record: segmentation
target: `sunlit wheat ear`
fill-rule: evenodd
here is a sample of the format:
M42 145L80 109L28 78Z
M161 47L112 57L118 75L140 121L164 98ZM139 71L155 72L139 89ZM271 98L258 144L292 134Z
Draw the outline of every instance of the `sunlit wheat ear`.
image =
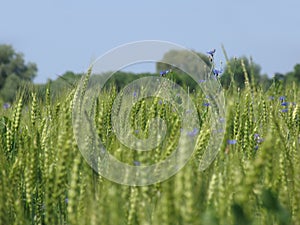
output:
M126 224L131 225L135 223L134 220L134 215L136 210L136 206L138 194L138 188L133 186L131 187L130 188L130 192L129 203L129 207L127 212L126 223Z
M24 177L25 179L26 201L28 205L30 210L35 210L35 205L34 207L31 203L34 199L35 201L35 196L37 192L38 183L39 183L37 174L38 174L39 165L39 161L40 141L39 136L37 133L32 139L32 143L31 144L30 149L28 152L26 160L26 164Z
M193 172L193 168L191 165L187 165L185 168L186 173L183 177L184 193L183 191L184 206L183 210L182 215L184 222L184 224L192 224L197 223L197 212L193 209L197 206L197 201L194 197L194 181L193 181L195 178ZM173 195L175 195L171 200L174 201L176 200L176 193L173 192ZM171 207L172 203L173 202L169 201L170 206L168 207ZM171 186L170 189L174 189ZM176 222L175 219L174 222Z
M245 86L247 89L251 89L249 79L249 75L246 69L246 67L243 59L241 59L241 64L245 79Z
M5 179L6 175L5 169L3 167L4 166L0 165L0 183L1 181L0 190L0 221L3 223L9 224L10 223L10 219L7 215L7 211L9 210L7 206L6 198L7 192L10 190L7 190L8 185L7 184L7 180ZM4 161L0 155L0 162L3 163Z
M6 147L6 153L9 154L11 154L12 143L13 139L13 129L12 122L9 121L9 122L5 124L6 128L5 136L6 138L6 143L5 141ZM10 155L8 156L11 157Z
M236 140L240 139L239 138L238 133L239 135L240 119L240 92L238 92L238 94L235 98L235 108L234 113L235 111L234 122L233 133L235 141Z
M294 144L295 144L294 148L294 152L293 156L294 162L293 166L294 172L294 189L293 187L294 192L292 196L292 213L293 221L295 224L300 221L300 208L299 204L300 200L300 173L299 173L295 171L300 171L300 151L295 149L299 149L295 146L299 144L295 141Z
M51 107L51 95L50 86L48 86L46 90L45 103L46 113L46 115L50 120L52 116Z
M268 124L267 124L269 120L268 119L268 111L266 102L264 98L262 100L262 121L263 131L263 135L265 135L267 130L266 128L268 127Z
M218 184L217 181L217 174L213 173L213 174L210 180L209 186L207 192L207 205L211 207L214 207L215 206L215 202L216 188Z
M77 209L80 190L79 183L79 178L80 178L79 174L81 162L81 158L82 156L78 153L77 153L75 158L74 159L72 167L71 172L70 186L68 190L68 205L67 209L68 215L68 223L71 224L77 224L78 217L77 216Z
M242 147L242 149L247 155L249 158L249 150L248 152L249 146L249 142L250 128L249 111L250 97L248 92L247 91L245 95L244 110L242 114L242 120L243 130L242 128L243 133L243 137L242 142L243 142Z
M82 92L80 98L83 99L83 97L85 93L85 92L87 89L89 82L92 72L92 67L90 67L87 72L87 73L83 78Z
M54 198L53 199L53 194L55 179L55 171L54 164L51 164L51 165L48 172L49 174L46 179L45 184L45 198L44 202L45 212L45 223L50 224L55 222L56 221L55 214L55 204L56 202Z
M64 193L67 179L67 169L68 163L67 165L68 160L71 156L70 151L71 153L71 136L67 135L66 131L61 131L63 132L59 134L58 141L58 148L60 149L58 153L57 152L58 158L56 173L56 181L53 198L54 197L59 201L64 201L65 197Z
M170 134L169 141L169 145L168 143L167 148L164 155L162 156L162 160L164 160L169 157L174 149L176 148L178 136L179 136L180 126L181 124L179 119L177 118L176 118L172 125L172 130Z
M31 110L31 123L33 126L34 127L35 127L37 116L37 97L36 93L32 93L32 97Z
M233 66L231 63L231 61L228 56L224 46L222 44L222 49L224 57L225 57L227 69L230 76L230 91L234 94L236 94L237 89L235 80L234 79L234 75L236 68L236 63L235 61Z
M146 103L144 99L143 101L142 99L140 108L139 112L138 125L140 127L141 131L145 132L146 125L147 121L146 118L147 114L146 107Z
M17 213L15 212L19 210L23 208L22 207L19 201L17 205L15 201L14 203L14 198L16 197L20 198L21 194L22 196L22 191L20 186L19 183L19 176L17 175L21 174L22 170L21 169L22 163L21 159L17 158L12 166L11 170L8 175L7 180L11 185L11 191L9 192L7 192L7 200L6 200L8 203L12 213ZM0 169L1 171L1 167Z
M17 129L18 130L20 123L22 110L23 104L23 100L22 96L21 96L17 104L17 106L14 113L13 122L13 133L16 133Z

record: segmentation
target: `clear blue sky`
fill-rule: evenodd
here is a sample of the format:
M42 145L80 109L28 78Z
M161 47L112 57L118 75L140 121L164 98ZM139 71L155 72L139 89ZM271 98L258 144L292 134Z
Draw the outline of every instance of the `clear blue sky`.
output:
M56 74L61 74L68 70L79 72L85 71L91 61L112 48L125 43L139 40L150 39L170 41L201 52L214 48L218 51L218 59L222 59L221 44L224 44L229 56L252 56L255 62L262 66L262 71L272 77L275 71L284 73L292 70L294 65L300 62L300 0L275 1L265 0L253 0L249 1L233 0L218 1L214 0L201 1L197 0L189 1L161 1L157 0L147 1L134 0L120 1L111 1L89 0L85 1L73 0L24 0L0 0L0 44L12 44L16 51L24 53L26 61L36 62L39 70L35 82L39 83L46 82L47 78L56 79Z

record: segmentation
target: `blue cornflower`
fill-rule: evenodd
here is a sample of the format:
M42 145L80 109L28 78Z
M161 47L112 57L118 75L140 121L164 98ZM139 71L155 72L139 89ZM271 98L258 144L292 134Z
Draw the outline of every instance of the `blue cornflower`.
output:
M237 143L237 141L235 140L227 140L227 142L229 145L233 145Z
M259 144L263 142L265 140L262 138L260 138L255 141Z
M281 105L284 106L288 106L290 104L287 102L282 102Z
M138 161L135 161L132 163L136 166L140 166L142 164Z
M225 122L225 118L221 118L220 117L219 122L224 123Z
M282 109L281 112L285 113L288 112L288 108L284 108L286 109Z
M284 101L286 97L285 96L281 96L280 95L279 100L283 102Z
M217 77L224 72L223 71L222 69L219 70L215 68L213 70L213 74Z
M261 138L259 134L255 133L254 136L254 140L257 141L255 142L259 144L263 142L264 140L265 139Z
M202 103L204 104L202 105L207 107L211 104L207 102L205 102L207 103Z
M194 128L193 131L187 133L188 136L192 137L197 135L199 131L199 129L198 128Z
M254 139L256 139L260 137L260 135L256 133L254 135Z
M135 97L137 97L137 92L135 90L133 93L134 98Z
M3 106L4 109L9 109L11 105L8 103L4 103Z
M160 71L160 76L164 77L166 75L170 72L172 71L170 70L163 70L165 71Z
M213 58L216 51L216 49L212 49L212 50L205 52L208 54Z

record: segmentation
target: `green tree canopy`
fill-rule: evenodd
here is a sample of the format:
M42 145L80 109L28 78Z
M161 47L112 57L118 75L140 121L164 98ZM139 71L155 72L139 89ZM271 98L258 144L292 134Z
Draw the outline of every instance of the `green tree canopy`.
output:
M294 67L294 70L290 72L287 73L284 78L284 83L289 82L295 82L300 83L300 64L296 64Z
M36 75L37 72L37 68L36 64L29 62L30 63L25 63L23 54L15 52L15 51L11 45L0 45L0 96L4 101L8 101L12 102L14 100L17 90L21 87L22 83L31 82Z
M173 62L177 65L179 65L184 64L184 65L189 67L189 71L195 71L204 69L202 67L203 65L196 64L195 65L193 60L191 61L188 59L192 56L191 55L190 51L180 50L171 50L164 55L162 60L168 62ZM158 73L163 70L165 70L170 69L170 65L160 62L159 61L156 65L156 69ZM211 65L210 59L205 55L201 53L195 52L193 52L201 58L208 67L212 66ZM182 71L177 70L179 69L174 68L178 73L182 73Z
M208 56L194 51L194 53L200 57L203 61L205 63L200 63L195 61L191 56L191 52L187 50L172 50L164 54L162 61L167 62L171 62L177 66L182 66L187 69L187 71L191 72L192 73L196 73L200 71L206 70L207 68L211 68L212 64L212 63ZM176 67L173 67L175 66L160 62L156 62L156 68L158 75L162 71L172 69L172 77L176 82L176 83L185 88L188 87L192 90L196 88L197 88L197 84L195 80Z
M250 59L243 57L238 58L231 58L225 67L222 75L221 73L220 80L221 83L224 88L228 88L233 81L238 87L243 88L245 84L245 70L247 74L249 81L255 83L262 82L267 86L269 81L267 75L261 75L261 67ZM196 64L196 65L189 61L190 51L179 51L173 50L166 53L163 58L163 61L170 61L176 63L176 65L181 65L183 62L185 66L189 66L189 71L197 71L202 70L203 65ZM176 81L181 84L182 83L188 84L190 86L192 83L189 77L182 77L182 72L175 68L174 70L177 76ZM207 55L197 52L193 52L196 54L203 60L206 65L210 68L214 66ZM157 72L170 69L172 66L164 63L158 62L156 66ZM244 63L244 69L242 63Z
M237 86L241 88L243 88L245 84L245 70L248 77L249 81L255 83L264 81L265 83L267 79L267 77L266 76L262 76L261 71L261 67L250 59L246 57L242 57L238 58L234 58L230 59L224 69L224 72L221 77L221 83L224 88L228 88L230 84L230 83L234 81ZM243 62L244 64L244 69L243 66Z

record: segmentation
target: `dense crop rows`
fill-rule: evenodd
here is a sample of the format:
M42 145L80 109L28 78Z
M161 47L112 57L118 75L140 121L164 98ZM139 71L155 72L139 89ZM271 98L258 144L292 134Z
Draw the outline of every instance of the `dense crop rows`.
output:
M266 92L247 82L245 89L240 90L233 86L225 92L226 98L226 126L225 135L221 150L211 166L204 171L198 171L199 159L211 133L208 120L210 109L202 93L192 94L201 118L201 127L194 156L180 172L163 183L141 187L129 187L110 182L93 171L80 154L73 134L72 119L72 103L74 90L69 90L56 99L50 99L50 89L45 93L44 102L33 90L28 97L24 92L12 107L0 110L0 224L102 224L106 225L133 224L190 224L300 224L300 157L299 142L300 126L299 91L294 84L284 88L276 83ZM128 163L152 163L168 156L172 150L172 143L177 141L179 125L176 115L168 105L163 105L159 99L139 102L132 111L131 121L133 130L140 128L142 132L136 134L143 136L147 130L147 119L157 115L170 122L170 131L166 145L153 151L150 155L139 155L122 147L111 131L110 111L117 91L113 89L101 94L97 103L97 115L98 133L110 152L116 157Z

